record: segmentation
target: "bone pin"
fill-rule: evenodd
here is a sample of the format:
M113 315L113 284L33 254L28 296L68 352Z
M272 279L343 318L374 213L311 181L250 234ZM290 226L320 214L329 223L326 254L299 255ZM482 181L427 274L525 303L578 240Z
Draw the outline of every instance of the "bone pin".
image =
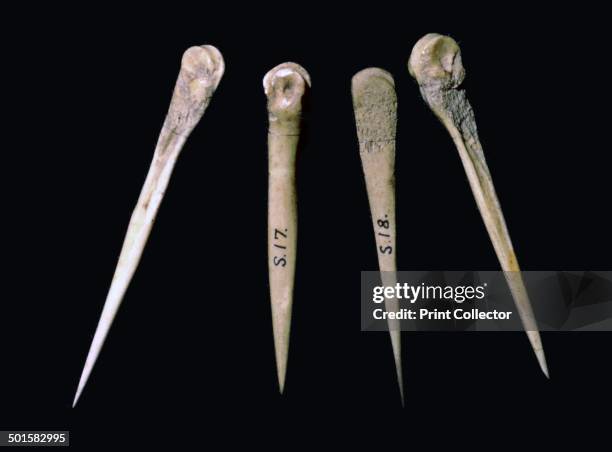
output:
M356 73L352 79L352 96L360 153L374 229L379 268L384 286L394 286L396 282L396 231L395 208L395 143L397 116L397 100L393 76L380 68L369 68ZM401 333L398 319L388 319L388 324L401 400L403 406L404 400L401 353ZM385 298L385 307L388 312L399 312L399 304L397 298Z
M306 91L310 86L310 77L304 68L294 63L283 63L270 70L263 79L264 90L268 100L267 105L269 122L268 137L269 178L268 185L268 264L273 333L279 390L282 394L284 389L288 357L296 259L297 233L297 204L295 182L295 161L301 126L302 99Z
M151 165L135 208L132 214L119 258L107 297L84 365L72 407L76 405L96 362L123 298L138 265L156 216L170 179L176 161L188 137L203 115L224 73L224 61L220 52L212 45L190 47L183 55L181 66L167 115L163 124L156 147Z
M478 136L474 113L464 90L458 89L465 75L459 46L452 38L436 34L428 34L419 40L412 50L408 63L408 71L417 81L423 98L430 108L447 129L456 146L470 184L473 194L514 299L522 323L543 372L548 378L548 370L541 340L533 310L527 293L503 214L495 190L489 169Z

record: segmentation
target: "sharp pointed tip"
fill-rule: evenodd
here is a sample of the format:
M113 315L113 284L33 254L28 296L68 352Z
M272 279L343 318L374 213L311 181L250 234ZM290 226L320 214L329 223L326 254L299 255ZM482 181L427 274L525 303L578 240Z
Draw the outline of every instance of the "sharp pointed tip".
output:
M81 394L83 388L79 387L76 393L72 404L72 408L75 408L76 404L77 404Z
M285 317L279 322L273 324L273 329L274 347L276 363L277 376L279 387L279 393L282 395L284 391L289 351L289 339L290 317Z
M85 368L81 376L74 399L72 404L72 408L74 408L78 402L82 393L83 390L86 384L88 376L86 372L87 368Z
M283 396L285 384L286 367L285 369L283 366L278 366L277 371L278 380L279 388L279 394Z
M396 373L398 384L399 391L400 395L401 403L402 408L404 408L404 394L403 375L401 363L401 360L397 360L395 363L396 369Z
M78 402L83 391L86 385L90 375L93 366L92 359L91 350L90 350L80 377L76 393L73 402L72 407L74 408ZM95 357L93 357L93 362L95 362Z
M543 350L539 350L536 354L541 369L547 379L550 379L549 371L547 365L546 359Z
M86 385L99 355L113 320L118 304L108 303L108 300L105 305L93 338L83 367L73 405L73 408L78 401L80 396ZM110 307L110 318L107 318L107 310L109 309L109 305L114 305Z
M535 330L527 330L527 335L537 359L540 367L547 379L550 379L549 372L546 360L545 355L540 336L539 331Z
M402 407L404 407L404 398L403 375L402 369L401 350L401 337L400 332L396 330L390 331L392 349L398 384L400 394L401 402Z

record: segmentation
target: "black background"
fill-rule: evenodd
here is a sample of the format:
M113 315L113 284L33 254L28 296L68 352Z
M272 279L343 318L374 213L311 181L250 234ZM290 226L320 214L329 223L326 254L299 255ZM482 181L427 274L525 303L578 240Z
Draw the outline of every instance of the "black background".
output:
M552 379L543 378L524 333L403 333L406 408L401 409L388 334L359 332L359 271L377 269L375 246L355 132L350 91L350 76L367 66L379 66L394 74L398 97L397 171L398 265L401 270L493 270L498 264L450 137L423 102L405 66L413 44L426 32L448 33L460 43L467 75L464 85L476 114L479 132L521 266L526 270L609 270L611 245L609 145L607 139L605 29L574 11L516 14L504 8L464 16L439 9L406 12L373 4L357 12L301 9L279 4L232 11L153 9L135 11L99 9L65 11L63 22L37 15L37 43L19 56L38 68L34 73L17 66L34 101L36 127L19 130L18 171L6 170L6 203L13 232L6 236L5 248L15 252L6 284L16 291L4 300L1 429L69 429L73 448L111 447L124 440L132 444L211 444L292 449L305 444L346 446L374 442L411 447L420 442L434 448L447 441L458 446L496 445L485 438L549 441L577 436L587 442L602 433L598 421L609 421L611 336L606 333L551 333L542 335ZM273 350L266 261L267 114L261 79L268 70L284 61L296 61L309 71L313 83L302 152L298 156L299 242L290 355L284 396L278 394ZM74 410L71 404L131 213L144 180L178 72L182 52L189 46L206 43L216 45L224 55L227 70L201 123L195 129L179 159L143 258L80 402Z

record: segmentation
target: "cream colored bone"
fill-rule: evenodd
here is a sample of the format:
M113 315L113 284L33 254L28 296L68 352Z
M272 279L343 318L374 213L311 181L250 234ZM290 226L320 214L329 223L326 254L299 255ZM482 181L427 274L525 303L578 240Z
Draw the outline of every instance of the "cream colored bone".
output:
M393 76L380 68L368 68L357 73L352 79L352 94L360 152L372 217L380 271L383 284L389 286L396 285L396 238L394 169L395 165L395 142L397 115L397 101ZM401 355L401 332L398 320L389 319L388 324L402 404L404 400ZM397 298L385 299L385 309L390 312L400 310Z
M268 71L263 80L264 90L268 100L267 104L269 119L268 148L269 164L268 221L268 260L272 318L277 371L280 393L284 390L289 345L296 256L297 234L297 208L295 184L295 162L301 122L302 99L307 87L310 87L310 78L305 69L294 63L284 63Z
M149 171L130 221L118 262L96 331L85 363L74 400L73 406L76 404L89 377L126 291L139 262L176 161L186 140L204 113L217 87L224 72L224 63L221 53L212 45L190 47L183 55L181 67L167 115L160 134Z
M548 377L548 370L537 324L520 271L507 228L478 136L474 114L464 90L458 89L465 75L459 46L452 38L436 34L428 34L419 40L413 48L408 64L409 72L418 82L422 96L431 109L448 130L457 148L479 209L510 288L525 330L544 374Z

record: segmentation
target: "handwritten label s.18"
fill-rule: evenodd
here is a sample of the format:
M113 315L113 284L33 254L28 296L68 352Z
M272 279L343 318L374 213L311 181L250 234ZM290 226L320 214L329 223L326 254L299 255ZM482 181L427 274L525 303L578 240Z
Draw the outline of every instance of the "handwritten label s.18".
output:
M378 236L383 237L382 241L386 241L391 244L391 237L389 229L390 229L390 223L388 219L388 215L385 214L384 218L376 220L376 224L378 228L377 232L376 232ZM393 248L390 244L388 245L383 244L378 247L379 252L382 254L387 254L389 255L393 253Z

